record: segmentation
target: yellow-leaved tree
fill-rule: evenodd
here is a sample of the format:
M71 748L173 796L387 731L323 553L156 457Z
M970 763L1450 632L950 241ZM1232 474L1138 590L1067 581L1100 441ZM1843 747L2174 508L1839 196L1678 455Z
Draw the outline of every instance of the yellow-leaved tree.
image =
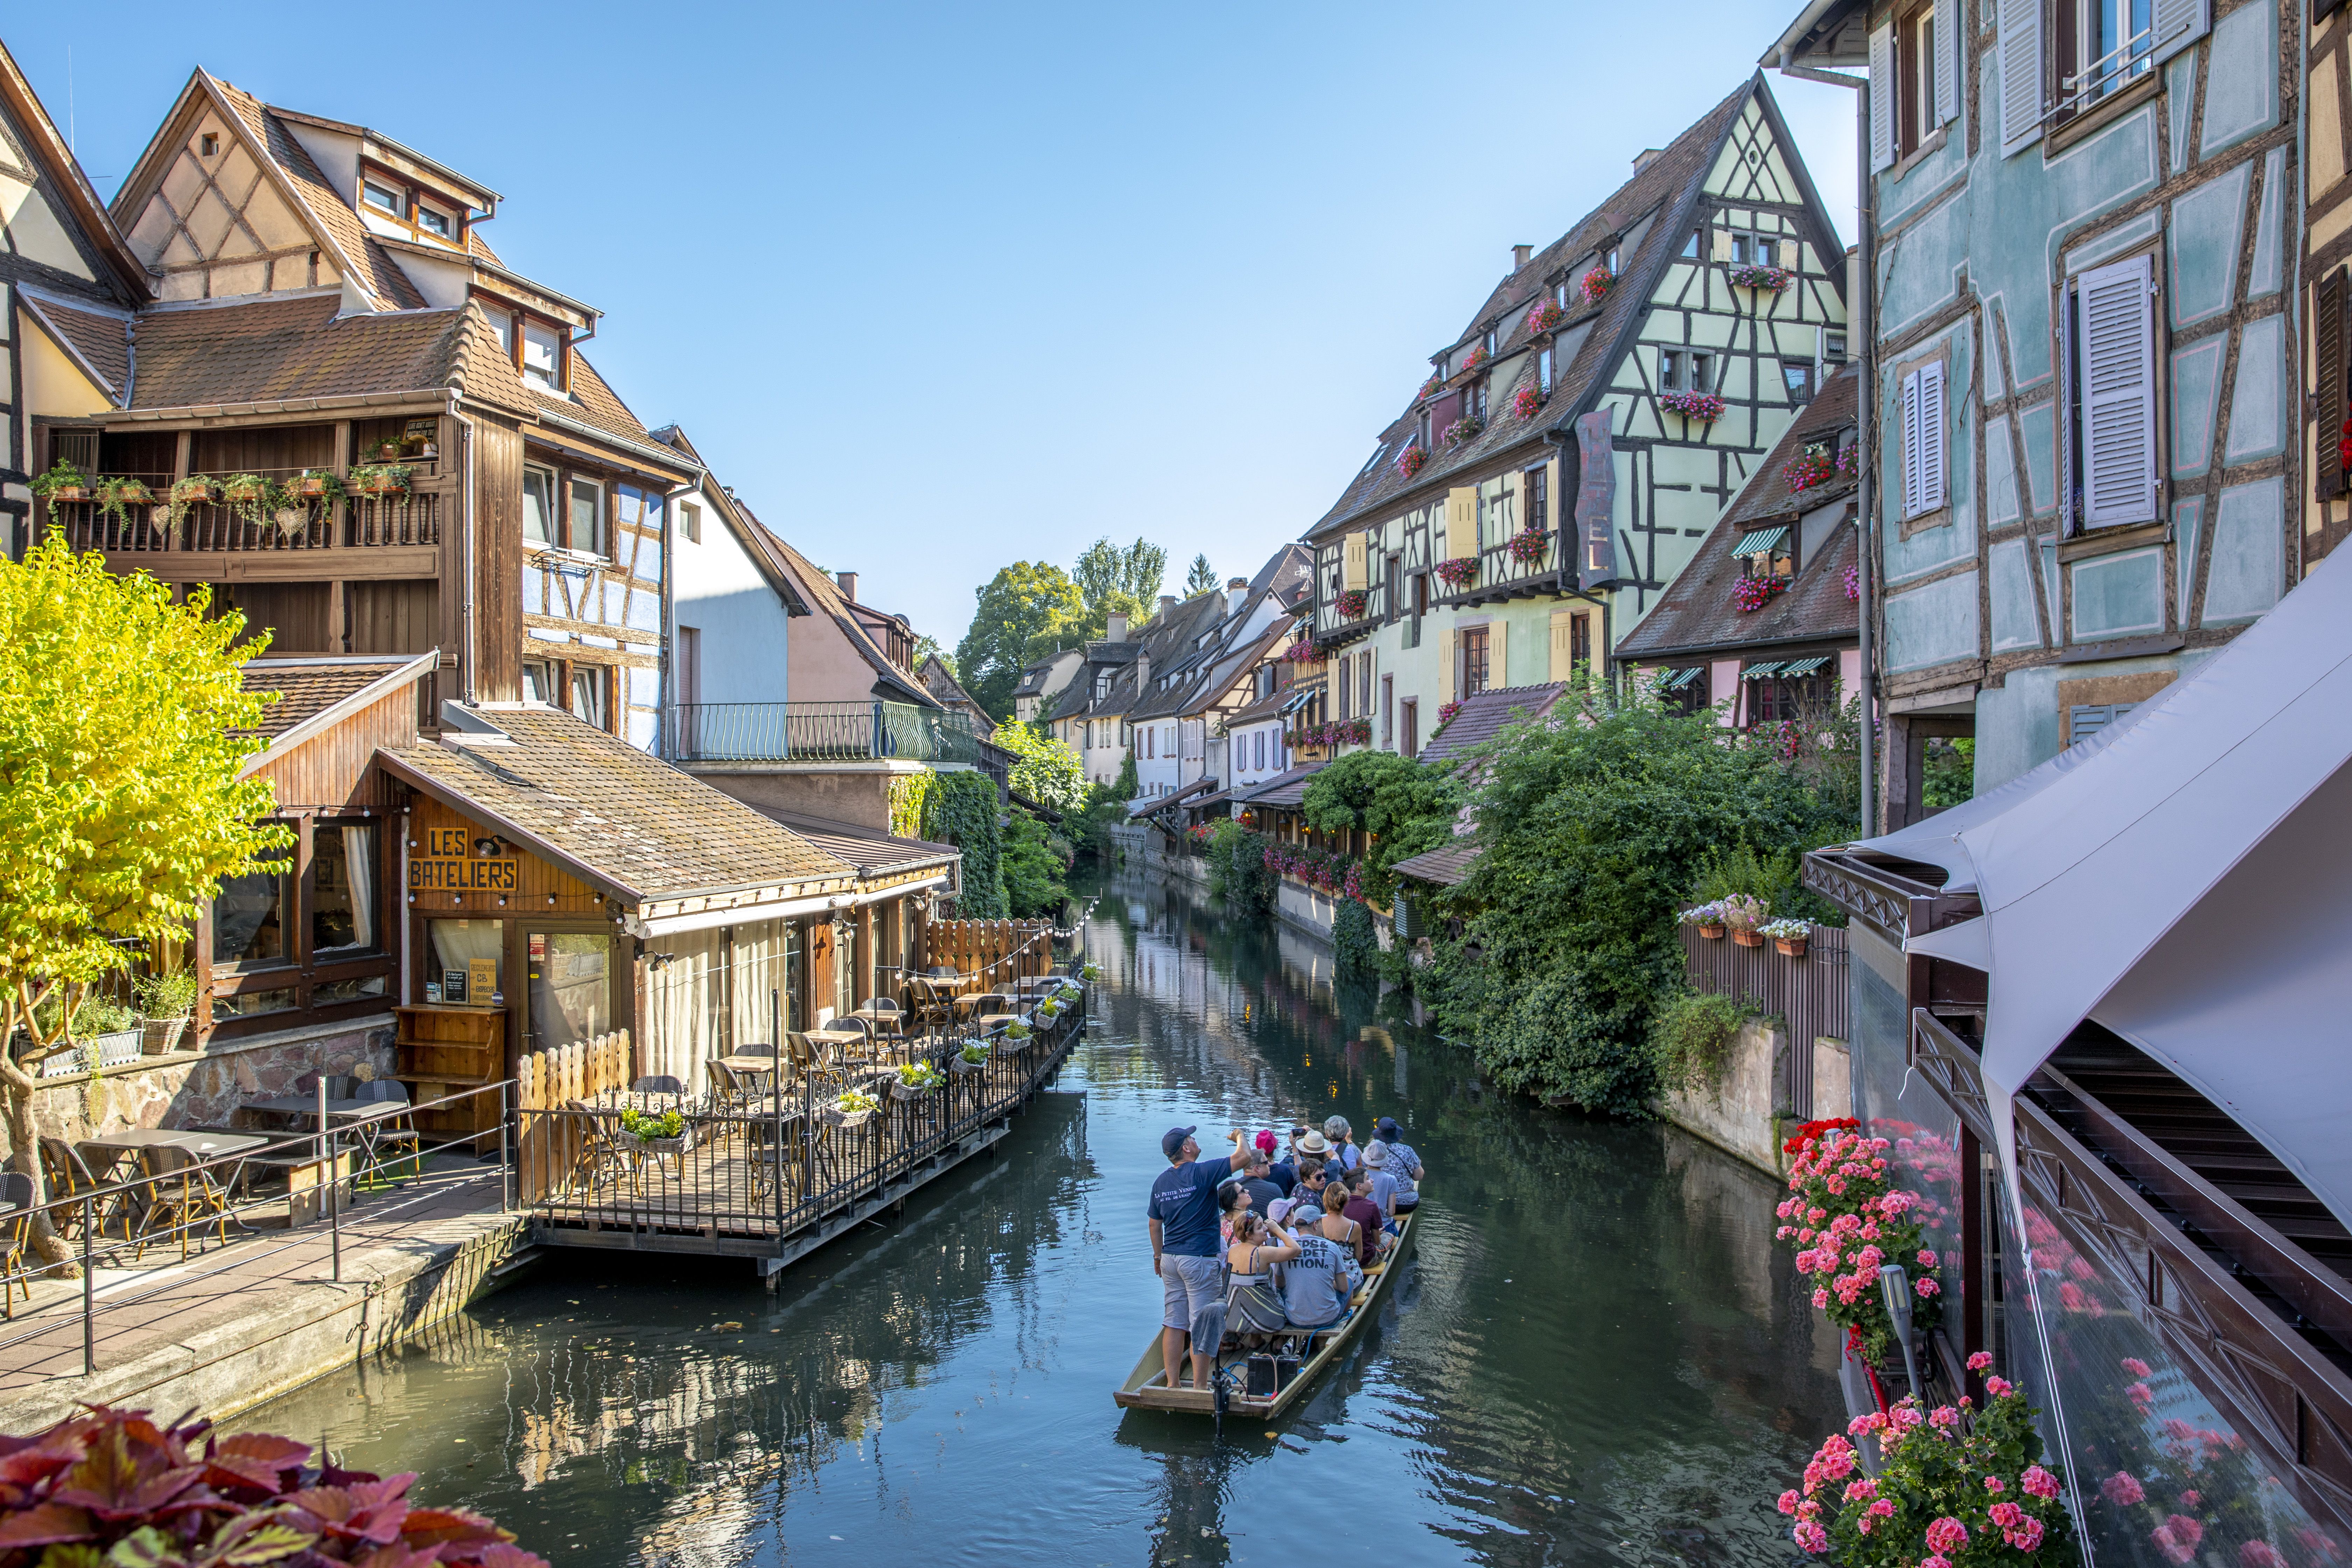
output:
M265 743L256 733L265 700L244 689L239 668L261 645L232 647L243 617L206 618L206 593L175 605L168 588L144 574L113 576L96 552L78 557L54 534L18 564L0 558L0 1080L14 1167L32 1178L37 1202L44 1196L33 1106L42 1061L70 1047L71 1020L92 983L132 960L123 942L182 938L227 876L286 868L270 855L293 842L288 829L264 821L275 805L268 781L237 777L241 762ZM42 1257L62 1264L69 1254L46 1225L34 1237Z

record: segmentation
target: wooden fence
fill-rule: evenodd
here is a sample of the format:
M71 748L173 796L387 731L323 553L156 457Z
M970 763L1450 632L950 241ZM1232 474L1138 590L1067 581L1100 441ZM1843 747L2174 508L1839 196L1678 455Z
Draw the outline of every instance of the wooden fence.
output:
M978 973L988 989L1007 989L1018 979L1046 974L1051 970L1053 921L1042 920L930 921L922 927L921 963L926 967L946 965L963 974Z
M1849 1039L1850 997L1846 931L1840 928L1814 926L1803 957L1783 955L1769 942L1761 947L1744 947L1729 937L1703 938L1694 924L1680 925L1686 980L1696 991L1747 998L1785 1021L1790 1042L1788 1102L1800 1118L1812 1117L1812 1041L1819 1037Z
M568 1046L520 1057L517 1067L517 1109L540 1111L562 1108L567 1100L590 1100L604 1091L627 1089L634 1080L634 1054L629 1031L622 1029ZM586 1126L565 1118L524 1117L517 1163L520 1196L525 1205L541 1200L565 1179L579 1159Z

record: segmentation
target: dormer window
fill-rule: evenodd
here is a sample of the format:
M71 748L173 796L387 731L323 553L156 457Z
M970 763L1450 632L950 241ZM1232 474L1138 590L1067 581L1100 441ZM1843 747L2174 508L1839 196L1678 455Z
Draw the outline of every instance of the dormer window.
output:
M521 372L526 382L551 392L562 390L563 339L558 329L534 321L527 321L523 327Z
M1552 293L1553 302L1563 310L1572 309L1571 297L1573 290L1569 281L1562 279L1553 286Z
M1481 340L1484 352L1489 358L1496 353L1498 346L1498 329L1490 325L1484 332Z
M395 219L404 217L404 202L403 194L372 181L362 181L362 192L363 202L369 206L375 208Z
M416 211L416 222L420 228L445 239L451 237L453 225L449 216L420 204Z

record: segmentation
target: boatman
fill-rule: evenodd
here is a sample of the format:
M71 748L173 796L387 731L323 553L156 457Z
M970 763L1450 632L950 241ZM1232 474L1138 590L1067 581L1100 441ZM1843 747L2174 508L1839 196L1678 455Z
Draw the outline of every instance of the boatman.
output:
M1216 1188L1237 1165L1244 1134L1238 1128L1229 1133L1234 1153L1213 1161L1201 1161L1193 1127L1175 1127L1163 1133L1162 1150L1171 1165L1155 1178L1147 1212L1155 1270L1162 1280L1164 1300L1162 1346L1167 1387L1180 1387L1180 1364L1195 1322L1204 1310L1222 1306L1223 1271ZM1218 1346L1212 1343L1204 1352L1196 1343L1192 1347L1192 1387L1208 1389Z

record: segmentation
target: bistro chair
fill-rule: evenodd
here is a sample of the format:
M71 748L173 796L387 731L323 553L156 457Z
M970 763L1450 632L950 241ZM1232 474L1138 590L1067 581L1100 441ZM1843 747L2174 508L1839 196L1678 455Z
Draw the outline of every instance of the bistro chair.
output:
M422 1141L408 1108L411 1100L405 1085L395 1079L376 1079L361 1085L353 1099L373 1104L398 1104L404 1110L362 1121L354 1129L364 1163L382 1167L382 1150L406 1148L406 1153L397 1158L408 1163L411 1176L422 1179Z
M144 1208L133 1257L142 1256L147 1241L159 1230L178 1230L183 1261L188 1258L189 1232L211 1226L224 1245L228 1241L230 1194L194 1154L171 1145L153 1145L137 1151L143 1176Z
M846 1088L846 1076L844 1065L833 1051L824 1050L803 1031L789 1031L786 1037L792 1061L800 1076L808 1081L814 1092L830 1092L837 1094Z
M626 1173L632 1164L619 1140L619 1112L593 1108L578 1099L566 1099L563 1109L572 1113L568 1119L579 1141L572 1169L574 1189L593 1193L598 1179L609 1168L616 1173Z
M745 1077L716 1058L706 1059L706 1067L710 1078L715 1110L721 1114L734 1114L740 1111L751 1095Z
M12 1318L16 1292L20 1289L27 1305L30 1301L29 1277L25 1268L25 1257L34 1214L31 1176L18 1171L0 1173L0 1237L5 1251L0 1253L0 1267L5 1267L5 1275L0 1275L0 1317Z
M673 1075L648 1075L640 1077L631 1084L631 1093L645 1095L660 1095L681 1099L686 1097L687 1091L682 1082Z

